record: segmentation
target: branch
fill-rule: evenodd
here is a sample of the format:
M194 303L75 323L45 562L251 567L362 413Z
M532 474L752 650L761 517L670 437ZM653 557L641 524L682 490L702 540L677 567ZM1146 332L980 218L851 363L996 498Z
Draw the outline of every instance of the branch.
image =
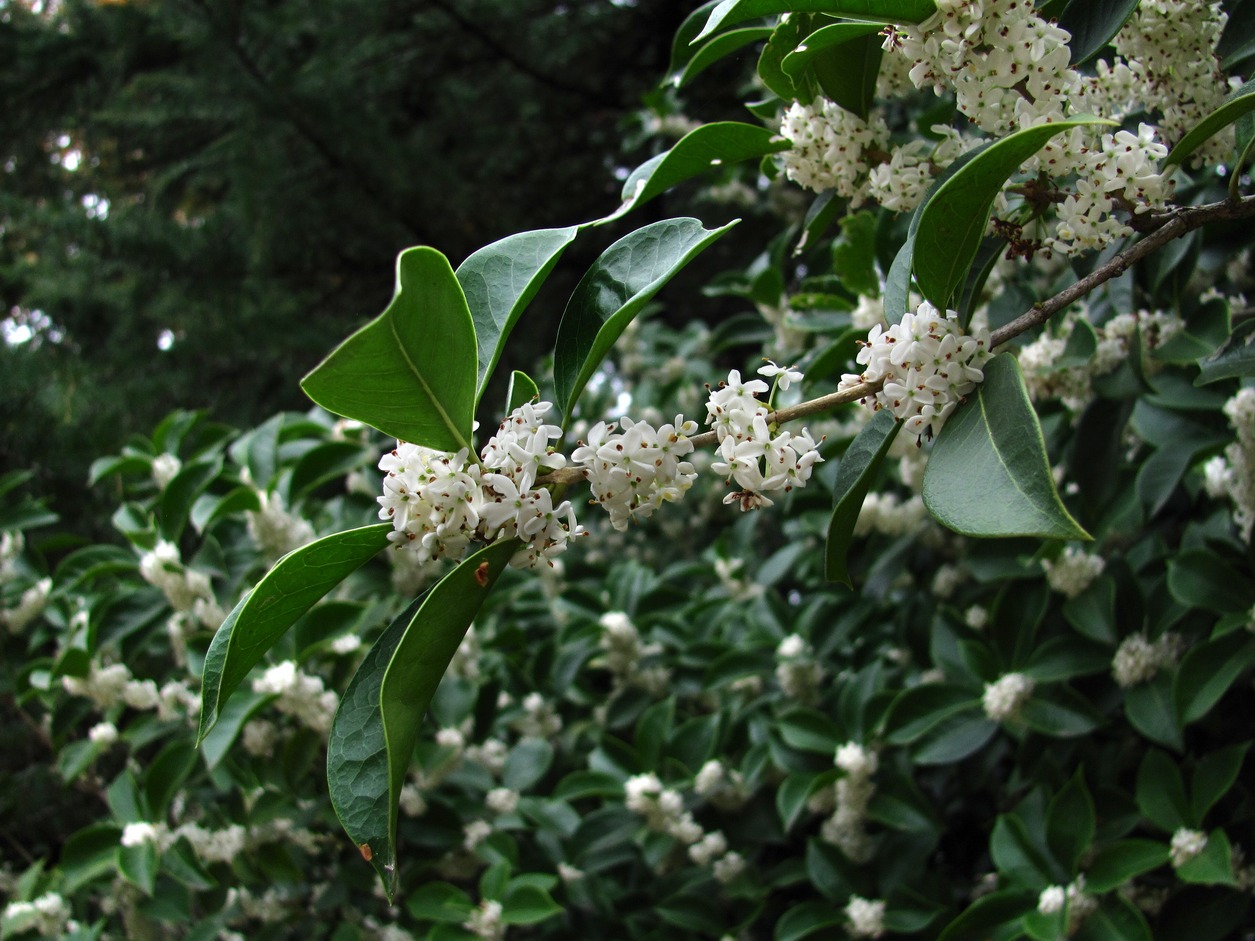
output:
M1152 229L1151 233L1127 250L1118 254L1086 276L1052 297L1036 304L1029 311L992 333L989 348L994 349L1032 328L1043 324L1053 316L1109 280L1119 276L1134 264L1177 238L1210 223L1241 220L1255 216L1255 196L1235 200L1227 200L1196 207L1187 207L1152 216L1146 225Z
M1118 254L1085 277L1047 300L1035 304L1032 309L991 334L989 346L992 350L1030 329L1043 323L1105 282L1122 274L1134 264L1177 238L1210 223L1238 220L1255 217L1255 196L1234 200L1227 200L1196 207L1187 207L1152 216L1143 224L1151 233L1130 248ZM829 411L835 407L857 401L878 391L881 383L864 383L854 387L781 409L769 414L767 422L777 425ZM578 467L569 466L540 477L536 485L573 483L584 479L584 471ZM689 438L695 449L714 446L719 441L714 430Z

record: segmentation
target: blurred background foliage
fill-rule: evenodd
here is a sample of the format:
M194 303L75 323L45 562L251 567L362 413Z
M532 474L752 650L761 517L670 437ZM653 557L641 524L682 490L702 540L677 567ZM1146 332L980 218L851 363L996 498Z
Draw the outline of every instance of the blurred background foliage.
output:
M128 432L150 428L172 407L208 409L217 420L247 426L282 408L305 407L297 382L336 341L388 303L395 253L412 244L434 244L454 261L511 232L588 221L617 205L616 164L635 165L632 128L642 96L665 71L672 37L685 11L669 0L601 0L568 4L531 0L434 0L420 5L372 0L106 3L68 0L60 4L0 3L0 313L7 342L0 344L0 467L34 469L37 489L98 537L108 530L103 505L93 514L84 484L89 457L118 449ZM535 310L553 321L520 334L519 363L530 364L549 342L573 274L560 274ZM716 77L705 84L705 111L731 106L736 94ZM597 248L579 245L572 260L590 262Z

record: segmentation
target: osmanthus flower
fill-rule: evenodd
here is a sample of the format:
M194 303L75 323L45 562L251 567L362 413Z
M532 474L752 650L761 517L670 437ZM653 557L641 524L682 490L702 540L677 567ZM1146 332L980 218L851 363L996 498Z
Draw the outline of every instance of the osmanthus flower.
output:
M677 414L674 421L655 428L646 422L624 417L617 423L599 422L590 429L586 440L572 453L571 463L582 468L584 476L589 483L593 502L600 504L610 516L612 527L624 532L632 520L646 519L664 503L678 501L691 487L697 473L690 462L681 459L694 451L690 438L697 430L697 423Z
M779 491L787 492L808 483L814 464L822 460L817 443L805 428L798 433L774 429L768 421L769 413L765 404L756 397L759 392L768 392L768 384L760 380L743 381L738 370L733 370L719 388L712 391L707 403L707 424L713 426L719 443L719 459L712 464L712 470L742 488L725 497L724 503L739 502L743 511L773 504L765 493ZM792 371L789 381L800 381L801 373L794 370L781 371L771 364L782 375Z
M844 374L838 389L849 389L864 383L881 383L881 390L861 400L875 411L885 407L905 423L905 431L918 437L921 442L938 434L947 419L964 399L984 379L982 366L990 357L988 331L981 328L973 336L962 332L955 311L941 312L928 301L923 301L915 312L905 314L900 322L885 328L879 324L873 327L855 360L866 367L861 374Z
M395 449L381 457L378 468L385 472L382 496L378 497L380 519L391 521L395 529L388 537L398 547L411 549L421 562L461 557L472 542L517 538L526 543L511 561L513 565L533 567L563 552L571 536L582 533L569 500L554 504L550 490L533 486L542 472L566 467L565 457L552 451L551 442L561 437L561 429L543 421L552 403L528 402L510 413L484 447L478 461L472 459L468 449L447 453L400 441Z

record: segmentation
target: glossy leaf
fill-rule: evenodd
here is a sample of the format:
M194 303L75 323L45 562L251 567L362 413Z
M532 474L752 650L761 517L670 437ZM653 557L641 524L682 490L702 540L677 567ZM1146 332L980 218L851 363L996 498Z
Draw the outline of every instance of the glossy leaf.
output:
M955 532L976 536L1034 536L1059 539L1090 539L1064 507L1054 484L1040 426L1025 389L1017 361L1008 353L990 359L984 367L985 379L949 419L935 443L924 476L923 499L933 517Z
M420 607L423 599L416 599L391 623L375 642L350 682L337 709L330 731L327 748L327 778L331 802L346 834L379 875L390 898L396 894L397 870L390 837L389 772L380 696L384 675L398 644Z
M884 462L887 453L902 424L887 410L880 410L862 429L847 450L841 461L834 490L836 502L829 524L825 552L825 574L828 579L852 587L852 581L848 571L846 557L863 503Z
M725 0L715 7L701 32L696 36L697 41L720 28L753 18L789 12L798 13L820 13L881 23L920 23L936 12L935 4L930 0Z
M1071 34L1069 45L1072 66L1077 66L1095 57L1111 40L1138 7L1140 0L1071 0L1059 18L1059 25Z
M621 195L623 205L615 216L636 208L680 183L712 171L722 166L760 157L789 149L790 143L765 127L737 122L718 122L702 125L687 134L669 150L651 159L634 170L625 181Z
M843 108L866 120L874 101L877 81L883 56L883 38L875 25L848 24L860 32L825 50L811 61L811 70L824 94ZM808 49L815 34L805 40ZM834 28L845 24L834 24Z
M1199 855L1176 867L1176 875L1182 882L1205 885L1237 885L1233 871L1232 846L1223 830L1216 828L1208 833L1205 847Z
M1152 941L1152 933L1144 915L1128 898L1113 896L1101 900L1097 908L1085 918L1072 936L1079 941Z
M349 337L301 381L302 389L318 404L336 414L364 422L392 437L451 453L470 446L475 398L477 346L475 329L461 285L444 256L432 248L418 247L401 252L397 262L397 291L384 313Z
M158 507L159 525L162 537L168 541L177 543L191 515L192 508L197 498L221 472L222 459L219 454L208 459L198 461L182 468L178 474L170 481L162 492Z
M1083 776L1079 770L1053 798L1047 811L1047 841L1054 856L1062 865L1067 875L1075 874L1079 862L1093 840L1096 822L1095 807Z
M623 330L667 281L736 223L707 231L697 219L683 218L660 221L636 230L610 246L583 277L568 304L560 324L555 349L554 377L558 403L568 421L581 392Z
M495 542L468 557L431 589L400 638L385 670L380 689L380 703L388 769L387 792L388 827L383 856L386 863L395 862L399 796L417 744L422 718L450 662L476 613L519 545L517 539Z
M679 73L683 68L697 53L701 47L696 45L697 35L701 33L711 13L721 0L707 0L686 16L673 38L670 59L667 72L673 75Z
M995 930L1016 923L1025 914L1036 909L1039 892L1014 889L1002 889L977 899L949 924L939 937L939 941L987 941L992 937L1014 936L1008 932Z
M531 231L515 234L478 250L465 259L456 271L474 325L478 364L474 401L478 405L510 334L522 314L579 231L578 226Z
M990 855L999 873L1019 884L1035 888L1042 888L1062 881L1065 875L1034 840L1021 819L1014 815L1002 815L996 821L990 840Z
M1255 334L1255 320L1247 320L1236 327L1231 337L1212 355L1199 360L1200 373L1194 384L1199 386L1229 378L1255 376L1255 342L1251 342Z
M1191 648L1182 660L1176 676L1174 692L1178 712L1183 723L1191 723L1205 717L1240 677L1255 665L1255 637L1244 631L1236 631L1200 643Z
M958 289L964 282L980 247L995 199L1007 180L1054 136L1073 127L1089 124L1109 124L1113 122L1091 117L1080 117L1018 131L990 145L937 188L920 208L914 241L912 269L922 294L940 309L948 308Z
M1255 603L1255 588L1231 565L1219 554L1209 549L1197 548L1178 553L1168 563L1167 585L1172 597L1184 605L1222 614L1246 611Z
M1203 144L1224 128L1255 109L1255 79L1251 79L1239 88L1226 97L1225 102L1200 121L1175 145L1164 160L1165 168L1182 163Z
M683 87L689 83L697 76L719 61L756 42L767 39L773 31L770 27L748 27L732 30L714 37L699 47L697 51L685 64L681 72L673 75L671 80L676 87Z
M1136 785L1136 799L1138 808L1145 817L1170 835L1180 828L1194 828L1200 823L1194 816L1177 763L1163 751L1152 749L1147 752L1138 770Z
M1153 742L1178 751L1182 749L1182 724L1174 693L1173 677L1169 673L1161 672L1151 680L1133 687L1125 692L1125 714L1131 725L1146 738Z
M1137 876L1166 864L1170 855L1167 844L1145 839L1128 839L1103 847L1096 852L1086 868L1087 888L1096 893L1106 892L1125 884Z
M512 372L507 394L507 402L506 415L522 405L535 399L539 396L539 390L536 383L525 373L516 370Z
M1202 758L1195 767L1191 777L1191 808L1194 820L1203 821L1213 806L1226 796L1237 781L1250 745L1249 741L1210 753Z
M202 741L218 719L220 709L251 670L290 626L332 589L387 545L391 524L381 523L324 537L285 555L236 607L216 633L206 657L202 682L202 705L198 741Z

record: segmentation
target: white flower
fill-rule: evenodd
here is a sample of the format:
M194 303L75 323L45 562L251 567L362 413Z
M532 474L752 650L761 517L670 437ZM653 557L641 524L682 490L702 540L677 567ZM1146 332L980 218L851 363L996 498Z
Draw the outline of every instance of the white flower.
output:
M1064 595L1068 598L1073 598L1082 593L1102 572L1105 566L1105 561L1100 555L1087 553L1078 547L1068 546L1062 555L1053 560L1043 560L1042 565L1051 589Z
M677 414L673 423L663 424L656 429L648 423L625 417L614 423L599 422L589 430L587 439L572 454L572 464L580 466L590 486L593 500L606 510L615 529L624 532L631 521L648 518L665 503L679 500L692 486L697 474L692 464L680 459L694 452L690 438L697 430L696 423Z
M757 373L768 378L775 378L781 390L787 391L793 383L800 383L804 377L802 372L792 366L782 368L769 359L766 365L759 368Z
M162 849L168 837L168 829L163 823L133 822L125 825L121 835L120 842L123 847L136 847L150 844Z
M874 410L885 408L905 424L904 430L922 440L935 436L958 405L983 379L983 365L989 358L987 330L979 329L971 336L960 331L956 311L942 312L925 300L915 312L904 315L900 322L885 329L880 324L874 325L856 357L857 362L866 367L862 373L844 375L839 385L841 390L854 388L864 383L880 383L880 389L862 401Z
M849 922L849 929L852 937L861 938L879 938L885 933L884 919L886 904L884 900L868 900L852 894L844 912Z
M89 731L89 740L100 745L110 745L117 741L119 735L117 727L113 723L107 722L100 722L92 727Z
M505 935L506 927L502 920L503 912L503 907L501 903L495 900L485 899L472 912L467 921L463 923L463 927L478 937L494 941L500 941Z
M1040 892L1037 909L1041 914L1048 915L1056 914L1064 910L1067 900L1066 887L1053 884Z
M495 813L502 814L508 814L514 812L518 805L520 794L512 789L504 787L497 787L488 792L485 799L486 806Z
M1173 833L1170 844L1170 861L1173 868L1178 868L1202 854L1206 847L1208 839L1206 834L1201 831L1181 828Z
M1002 722L1015 718L1024 704L1030 697L1036 684L1031 678L1020 673L1009 673L999 678L996 682L986 685L982 698L982 706L988 718L996 722Z
M868 778L875 774L878 767L878 758L875 752L865 748L861 745L853 742L848 742L837 748L834 760L835 765L852 777Z
M724 504L739 502L743 510L772 505L766 492L791 490L806 485L815 463L822 461L817 444L805 428L799 433L774 429L769 425L767 407L756 398L757 394L768 390L768 385L760 380L742 381L739 371L733 369L724 383L710 394L707 404L707 424L713 426L719 443L719 460L711 464L713 471L724 476L730 482L735 481L742 489L725 497Z

